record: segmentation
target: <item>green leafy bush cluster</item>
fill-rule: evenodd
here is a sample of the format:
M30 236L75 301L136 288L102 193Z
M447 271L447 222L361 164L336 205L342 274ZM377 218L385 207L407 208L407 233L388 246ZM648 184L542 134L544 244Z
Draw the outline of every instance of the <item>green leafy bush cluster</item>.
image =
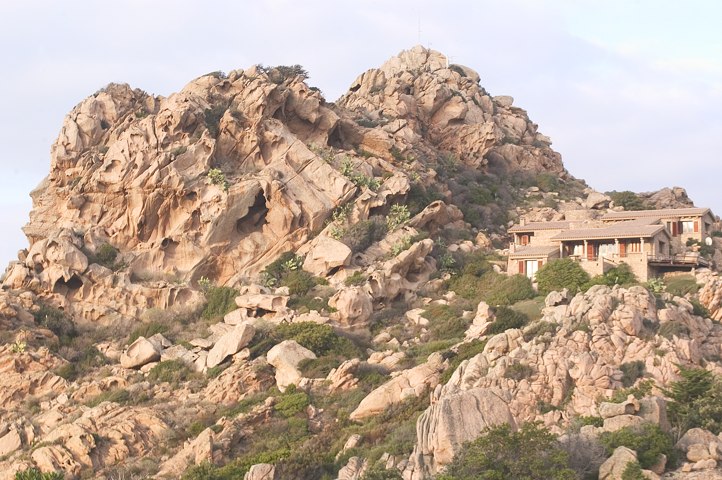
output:
M358 222L348 227L339 240L350 248L353 253L363 252L374 243L384 238L388 230L386 223L382 217L372 217L367 220Z
M509 329L517 328L521 328L528 323L528 319L524 314L507 307L500 307L495 310L495 321L491 324L487 330L488 335L493 335L501 333Z
M504 373L504 378L512 379L518 381L528 378L533 374L533 370L530 366L520 363L513 363L507 367Z
M624 207L624 210L631 211L636 211L648 209L648 206L645 201L635 193L631 191L610 191L605 193L613 200L615 206L620 206Z
M288 80L294 79L301 76L301 80L305 80L309 78L309 74L304 67L298 64L290 65L264 66L260 64L256 66L258 70L266 74L270 81L277 84L281 84Z
M442 340L459 339L463 337L465 332L471 322L463 318L463 305L455 304L432 304L427 306L421 316L429 320L429 325L428 329L429 335L429 340Z
M363 285L367 281L367 277L364 273L360 271L356 271L351 275L344 280L344 284L347 286L356 286Z
M211 168L208 173L207 177L211 184L221 187L226 193L229 189L229 184L223 171L218 168Z
M266 267L261 273L262 282L268 287L285 286L289 288L289 294L296 296L301 296L305 295L315 286L319 283L319 279L302 269L303 261L303 257L290 252L286 252L273 262Z
M453 277L449 283L449 288L464 298L474 301L484 300L491 305L510 305L526 299L534 298L535 294L531 282L525 275L514 275L510 276L497 273L493 270L491 264L483 254L474 254L459 261L463 264L460 274Z
M539 292L543 294L547 294L552 291L559 290L566 288L573 293L580 291L590 280L588 273L582 269L580 265L572 259L565 258L551 261L542 266L537 272L536 276Z
M670 321L664 323L659 327L658 334L663 337L672 340L674 336L682 337L690 335L690 330L685 324L680 321Z
M127 343L131 344L141 336L147 338L159 333L164 334L168 332L170 328L169 323L162 321L151 321L147 323L144 323L135 328L129 335Z
M154 383L167 382L176 385L191 378L193 373L187 365L182 360L167 360L159 363L152 368L148 373L148 380Z
M623 374L622 379L622 383L625 388L631 387L635 383L637 379L643 377L645 373L645 363L640 360L631 362L627 362L620 365L620 369Z
M21 471L16 472L14 476L14 480L64 480L64 473L60 472L42 472L37 468L33 467L28 469Z
M632 387L619 389L614 392L610 400L612 403L619 403L625 401L631 395L638 399L642 399L650 394L654 385L652 380L645 380Z
M51 331L59 338L62 345L67 345L74 338L78 335L74 322L61 310L45 304L41 304L39 310L33 313L35 324L41 327L46 328Z
M94 254L88 254L88 261L90 264L94 263L116 271L123 265L116 262L119 251L109 243L104 243L99 246Z
M55 374L69 381L73 381L82 377L94 369L102 366L108 364L108 359L93 346L89 346L81 351L69 356L69 362L55 370Z
M333 355L337 355L347 358L359 357L361 353L359 349L350 339L338 335L330 325L320 324L312 322L296 322L294 323L283 323L274 328L269 334L272 338L272 342L279 343L285 340L293 340L312 351L318 356Z
M613 285L628 286L639 283L638 280L628 264L622 263L617 266L613 267L602 275L595 276L587 283L581 287L582 290L586 290L592 286L597 285L604 285L612 287Z
M568 454L557 441L555 436L539 424L527 423L517 431L512 431L509 425L501 425L487 430L477 439L464 445L447 468L446 473L438 476L436 480L492 480L513 479L536 480L572 480L577 478L576 472L570 468Z
M237 308L235 301L235 299L239 294L238 290L228 287L220 287L212 286L206 291L205 295L207 303L201 314L202 318L210 319L222 317Z
M625 427L613 432L605 432L600 435L600 442L606 449L608 455L612 454L617 447L624 446L636 451L639 463L643 469L648 469L656 464L662 454L666 455L668 459L673 459L675 455L674 447L671 437L663 431L658 425L650 423L645 423L638 427Z
M86 402L85 405L92 408L97 406L106 401L111 402L117 403L121 405L125 405L130 403L131 398L130 394L127 390L123 389L114 389L102 393L96 396Z
M309 404L309 396L304 392L296 389L294 385L290 385L284 394L277 398L273 408L275 412L286 418L292 417L304 411Z
M407 205L395 204L391 206L390 210L386 219L386 223L389 231L392 231L407 223L410 218L410 213Z
M374 176L369 177L356 171L353 162L347 157L343 159L341 166L340 173L349 179L357 186L361 188L366 187L373 191L377 191L381 184Z

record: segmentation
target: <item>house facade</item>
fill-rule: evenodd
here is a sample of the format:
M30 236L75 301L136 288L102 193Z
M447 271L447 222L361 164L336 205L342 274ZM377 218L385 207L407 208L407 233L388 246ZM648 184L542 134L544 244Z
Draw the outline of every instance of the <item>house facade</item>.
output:
M702 266L708 266L708 262L687 246L689 238L702 244L710 234L715 220L709 209L697 208L652 210L633 212L615 212L604 215L599 221L575 222L536 222L516 225L509 229L512 239L508 261L508 274L523 274L532 279L540 267L556 258L572 258L593 277L625 262L641 282L668 271L690 270Z

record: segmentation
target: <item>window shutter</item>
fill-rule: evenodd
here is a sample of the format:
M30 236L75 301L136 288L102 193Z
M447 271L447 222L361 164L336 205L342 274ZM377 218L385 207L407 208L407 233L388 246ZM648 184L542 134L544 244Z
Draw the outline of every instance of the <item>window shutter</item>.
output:
M626 257L626 242L620 242L619 246L620 252L620 256L622 257Z
M693 223L694 223L694 232L697 233L699 232L699 222L695 220Z
M672 236L677 236L678 228L678 222L674 221L676 222L672 222L671 226L671 230Z
M543 262L544 261L540 260L538 262L538 268L541 268L543 266Z
M519 267L519 272L520 274L524 274L525 272L525 262L522 260L521 259L518 263Z

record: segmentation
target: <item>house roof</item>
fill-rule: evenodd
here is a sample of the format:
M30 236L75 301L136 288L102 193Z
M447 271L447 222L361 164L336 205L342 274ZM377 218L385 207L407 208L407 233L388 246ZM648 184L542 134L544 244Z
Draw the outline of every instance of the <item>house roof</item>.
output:
M509 258L544 258L559 252L559 246L526 246L524 247L517 247L516 251L509 254Z
M649 238L654 236L661 232L668 236L669 234L664 226L660 224L652 225L640 224L636 222L622 222L599 228L579 229L574 229L561 232L550 239L556 241L579 240L612 239L629 238Z
M567 221L549 221L547 222L533 222L527 223L523 225L515 225L507 230L510 232L529 232L545 230L550 230L559 229L561 230L569 228L571 222Z
M675 209L646 210L634 211L609 212L600 218L604 221L617 220L624 220L637 219L647 217L659 218L678 217L685 217L702 216L710 212L710 208L679 208Z

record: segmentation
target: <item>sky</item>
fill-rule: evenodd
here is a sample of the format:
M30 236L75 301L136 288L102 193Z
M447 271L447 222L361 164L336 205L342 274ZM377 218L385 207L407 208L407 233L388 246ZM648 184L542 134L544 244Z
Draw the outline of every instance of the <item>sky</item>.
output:
M722 15L722 2L694 0L684 2L661 0L448 0L444 2L421 0L304 1L282 0L248 2L217 0L209 4L187 0L68 0L0 0L0 106L0 265L5 266L27 242L20 229L27 222L31 203L29 192L49 173L50 149L65 116L79 101L111 82L124 82L153 94L166 96L202 74L248 67L260 63L267 65L302 64L310 74L309 84L320 88L329 102L338 98L358 75L417 43L432 48L477 71L486 90L493 95L511 95L552 142L569 171L598 190L652 191L667 186L684 186L695 203L722 215L722 198L716 193L722 174L722 32L717 25Z

